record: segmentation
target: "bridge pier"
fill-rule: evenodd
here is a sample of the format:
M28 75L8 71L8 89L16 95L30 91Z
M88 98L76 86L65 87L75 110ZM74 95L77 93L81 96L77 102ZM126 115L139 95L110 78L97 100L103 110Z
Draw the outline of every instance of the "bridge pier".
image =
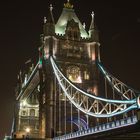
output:
M41 130L40 133L40 137L46 140L52 140L52 139L54 136L54 127L53 129L54 123L54 78L51 67L50 63L46 63L44 67L42 73L43 75L42 80L43 78L42 86L44 86L43 90L40 92L42 92L40 98L40 126Z
M45 85L46 85L45 89L46 99L46 106L45 104L46 108L46 131L45 129L46 133L46 138L47 140L51 140L52 139L54 135L54 131L53 126L54 126L53 122L54 124L53 118L54 114L53 116L54 110L54 100L53 98L54 94L53 96L54 92L54 85L53 81L54 82L52 70L50 64L48 64L46 70L46 81Z

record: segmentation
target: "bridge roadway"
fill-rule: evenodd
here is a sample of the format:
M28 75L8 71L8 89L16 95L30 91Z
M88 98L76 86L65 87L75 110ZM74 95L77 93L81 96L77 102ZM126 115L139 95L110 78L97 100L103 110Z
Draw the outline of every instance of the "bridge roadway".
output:
M109 122L105 124L101 124L92 128L90 128L86 130L77 131L75 132L64 135L57 137L56 137L52 140L63 140L67 139L72 140L89 140L98 139L96 140L102 139L106 139L110 140L117 137L122 135L122 136L126 134L133 133L139 131L140 127L139 123L138 119L139 120L137 116L134 116L130 117L118 120L111 122Z
M63 140L67 139L70 140L140 140L140 121L138 121L136 116L135 116L124 119L120 120L119 120L115 122L111 122L106 124L101 124L103 125L96 126L87 130L74 132L74 133L69 134L54 138L53 140ZM46 139L31 139L31 138L28 140L48 140ZM11 139L14 140L26 140L24 139Z
M116 129L103 132L100 133L95 135L90 135L82 138L74 139L71 140L140 140L140 122L137 123L137 124L124 127Z
M140 129L139 132L125 132L123 131L119 133L114 134L116 133L109 132L107 135L107 133L103 135L93 136L95 137L91 136L88 136L84 138L79 138L74 140L140 140ZM47 140L45 139L28 139L31 140ZM24 139L11 139L14 140L26 140Z

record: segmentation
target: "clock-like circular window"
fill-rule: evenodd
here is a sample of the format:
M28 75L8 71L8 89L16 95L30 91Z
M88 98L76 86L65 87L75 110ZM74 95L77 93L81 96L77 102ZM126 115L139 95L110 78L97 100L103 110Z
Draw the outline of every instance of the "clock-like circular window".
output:
M75 83L82 83L81 72L79 67L75 66L69 66L67 69L67 76L69 79L70 80Z

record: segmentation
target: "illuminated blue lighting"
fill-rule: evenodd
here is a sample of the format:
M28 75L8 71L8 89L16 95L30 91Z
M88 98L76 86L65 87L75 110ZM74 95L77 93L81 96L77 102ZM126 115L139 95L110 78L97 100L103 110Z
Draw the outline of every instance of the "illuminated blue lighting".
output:
M86 130L80 131L75 132L64 135L57 137L53 138L53 140L62 140L76 138L85 136L89 135L93 135L99 133L112 130L119 128L121 128L126 127L131 125L135 125L138 121L136 116L132 116L134 117L130 117L126 119L119 120L105 124L102 124L98 126L96 126L92 128ZM123 122L125 121L126 123Z

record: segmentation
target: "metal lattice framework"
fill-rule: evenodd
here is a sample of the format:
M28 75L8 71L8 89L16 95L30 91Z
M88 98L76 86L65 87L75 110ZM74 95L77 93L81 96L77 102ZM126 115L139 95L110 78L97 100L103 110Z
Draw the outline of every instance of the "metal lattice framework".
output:
M128 100L136 98L140 93L137 91L128 86L116 78L112 75L105 69L101 63L102 62L97 62L97 64L101 72L107 80L112 87L114 90L115 88L115 91L121 95L124 99Z
M53 68L54 73L62 90L64 94L71 103L78 109L84 113L91 116L96 117L110 117L124 113L134 109L138 108L139 106L137 102L137 98L131 100L127 98L127 100L115 100L107 99L95 96L94 94L87 93L87 92L79 88L75 85L68 79L66 78L56 64L53 58L54 57L50 57L51 64ZM113 85L115 86L117 87L117 85ZM119 88L115 88L117 89Z

